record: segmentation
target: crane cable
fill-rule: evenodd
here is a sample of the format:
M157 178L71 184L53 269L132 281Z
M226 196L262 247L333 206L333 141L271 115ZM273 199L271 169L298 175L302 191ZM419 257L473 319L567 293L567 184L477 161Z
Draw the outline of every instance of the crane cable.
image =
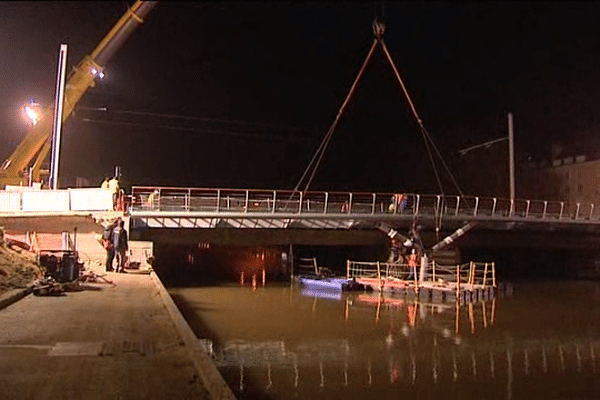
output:
M299 191L299 188L312 166L312 172L302 192L303 196L306 193L321 161L337 125L342 115L360 80L377 44L377 39L374 39L372 46L365 60L342 105L339 110L333 123L327 132L320 145L293 191L292 195Z
M430 143L423 123L400 75L383 39L383 34L385 27L382 22L376 20L373 24L374 28L378 26L378 29L375 30L377 39L381 45L383 51L391 67L405 97L412 113L419 127L420 133L422 134L429 159L431 163L437 183L443 199L444 197L444 192L439 173L436 167L434 158L430 148ZM442 222L442 214L441 210L436 210L434 217L435 219L436 232L439 237L439 232ZM439 208L443 209L443 205Z
M373 28L375 36L372 46L354 82L333 123L327 132L320 145L293 191L292 196L298 191L301 185L312 166L312 172L302 192L302 196L306 193L314 176L341 116L354 92L357 85L360 80L377 44L381 44L382 48L399 84L422 134L431 164L443 199L445 195L438 170L431 149L432 147L462 198L465 194L463 193L436 146L431 137L424 126L423 122L418 113L383 39L383 35L385 28L384 24L376 19L373 23ZM436 214L436 232L441 228L443 204L441 204Z
M460 195L464 197L464 193L463 193L440 153L428 132L424 126L423 122L419 116L405 86L400 75L382 38L380 40L385 54L392 67L392 68L408 102L423 135L426 143L429 142L435 151L437 155L456 188L460 194ZM441 186L439 190L442 190Z
M422 120L417 112L415 107L406 88L393 60L381 35L379 41L399 83L417 123L424 140L427 151L442 197L442 203L436 213L436 232L439 236L439 230L441 229L443 212L444 205L443 202L445 195L438 170L431 150L432 147L459 193L461 197L465 197L463 193L436 146L424 125ZM376 20L374 24L378 23Z
M337 114L333 123L330 127L317 150L308 165L294 189L291 196L293 196L298 191L308 172L314 164L314 167L309 178L304 187L302 194L303 196L308 189L315 175L319 165L324 155L328 145L340 119L360 80L367 66L378 43L377 34L376 34L371 47L359 71L359 72ZM382 15L385 12L384 1L382 0ZM378 19L376 14L375 20ZM377 15L377 10L375 12Z

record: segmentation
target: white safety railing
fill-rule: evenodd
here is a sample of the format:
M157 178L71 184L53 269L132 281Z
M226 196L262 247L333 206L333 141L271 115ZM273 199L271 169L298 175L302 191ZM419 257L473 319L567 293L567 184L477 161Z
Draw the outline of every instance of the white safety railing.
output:
M496 287L495 270L495 263L471 262L463 264L448 266L440 265L432 261L417 269L412 275L408 264L376 262L360 262L347 260L347 279L355 279L362 283L370 283L375 290L389 287L392 282L417 289L424 289L462 292Z
M350 279L360 277L365 277L387 279L391 279L408 280L410 275L408 264L402 263L370 262L360 262L347 260L347 278Z
M433 261L427 264L423 270L419 280L420 286L426 288L444 290L443 289L460 291L465 290L472 291L476 289L484 289L490 287L496 287L495 270L495 263L491 262L473 262L457 265L441 265Z
M112 193L108 190L96 188L67 189L61 190L39 190L23 188L22 190L18 190L0 191L0 213L55 213L81 211L109 211L113 210L113 198Z
M588 203L571 203L556 201L521 199L514 200L490 197L426 195L410 193L400 194L382 193L320 192L309 192L305 193L279 190L156 187L132 187L132 211L149 211L254 214L299 214L318 217L323 215L382 216L418 216L467 217L471 219L505 219L518 220L523 219L553 221L600 221L600 205Z
M347 279L355 279L362 283L370 283L372 287L381 289L392 282L406 286L410 286L416 289L418 286L417 274L418 276L418 268L411 272L408 264L401 263L371 262L362 262L347 260Z

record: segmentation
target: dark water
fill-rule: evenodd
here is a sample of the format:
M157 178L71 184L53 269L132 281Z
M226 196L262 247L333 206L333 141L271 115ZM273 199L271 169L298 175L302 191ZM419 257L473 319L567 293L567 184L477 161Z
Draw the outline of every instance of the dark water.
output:
M406 298L357 293L340 294L304 291L296 286L276 284L255 288L234 285L169 289L198 336L212 340L215 363L238 398L261 399L396 399L400 398L449 399L600 399L600 285L588 282L514 284L512 295L499 297L493 301L457 306L453 303L421 303Z

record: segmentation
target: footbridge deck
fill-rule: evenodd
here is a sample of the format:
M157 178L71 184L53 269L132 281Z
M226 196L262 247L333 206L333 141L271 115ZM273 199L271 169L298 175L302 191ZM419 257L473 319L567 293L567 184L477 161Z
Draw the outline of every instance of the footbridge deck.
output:
M402 194L382 193L320 192L296 192L280 190L156 187L132 187L133 200L130 210L134 228L214 228L219 227L242 228L275 228L344 229L377 226L382 223L398 227L407 226L418 220L420 224L452 229L473 221L492 229L510 229L521 227L537 230L569 228L584 231L600 231L600 207L593 204L523 199L508 199L472 196L458 196L406 193Z

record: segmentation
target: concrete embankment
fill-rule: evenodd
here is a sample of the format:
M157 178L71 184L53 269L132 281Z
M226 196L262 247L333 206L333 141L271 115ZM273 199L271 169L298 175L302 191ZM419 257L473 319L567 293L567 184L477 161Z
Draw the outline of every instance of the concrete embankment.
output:
M149 275L109 273L106 277L114 283L85 283L82 291L68 293L59 297L39 297L29 295L0 310L0 399L64 399L69 398L94 399L233 399L233 395L206 354L196 343L195 336L181 316L158 278Z

